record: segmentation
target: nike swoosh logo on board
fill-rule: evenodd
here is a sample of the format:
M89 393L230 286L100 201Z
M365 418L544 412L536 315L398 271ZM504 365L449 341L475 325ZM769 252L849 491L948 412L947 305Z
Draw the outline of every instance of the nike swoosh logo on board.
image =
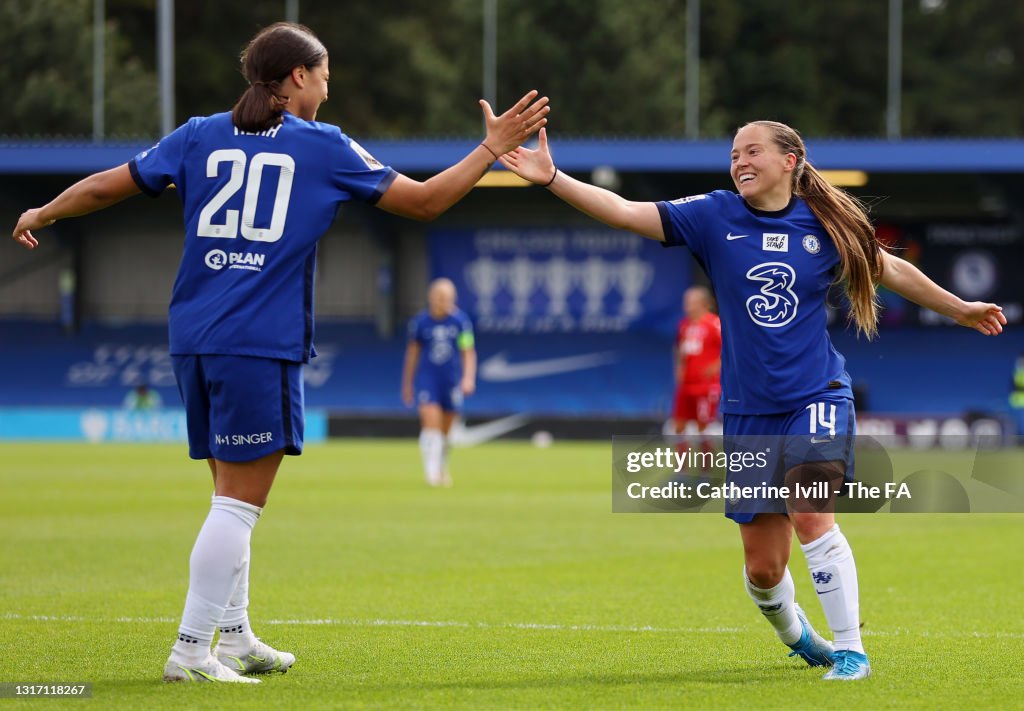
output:
M602 352L564 357L535 360L518 363L510 363L503 351L487 359L480 364L479 371L481 380L493 382L506 382L530 379L598 367L620 360L616 352Z

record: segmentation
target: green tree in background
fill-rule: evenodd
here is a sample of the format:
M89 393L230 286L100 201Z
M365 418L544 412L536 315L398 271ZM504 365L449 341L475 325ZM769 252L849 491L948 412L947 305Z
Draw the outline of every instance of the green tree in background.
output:
M0 134L22 137L64 135L84 136L92 134L92 2L88 0L5 0L0 6L0 84L7 87L4 112L0 113ZM156 77L134 53L134 48L120 31L116 20L110 18L106 24L106 86L105 113L106 135L110 137L152 137L158 128Z
M700 132L703 137L728 137L742 122L767 117L791 123L808 136L882 136L886 130L888 2L879 0L705 0L701 3ZM552 98L551 130L559 136L683 136L685 124L686 66L686 0L498 0L497 103L502 108L532 87ZM442 137L478 135L482 123L476 101L483 92L483 0L399 0L332 3L301 0L300 19L315 30L331 53L331 98L319 115L357 137ZM907 136L1024 136L1024 114L1018 88L1024 83L1024 4L994 0L904 0L902 135ZM91 134L91 0L8 0L0 5L1 71L13 91L0 122L0 133L11 135ZM237 57L256 30L283 18L285 0L250 0L244 3L178 1L176 5L176 121L229 109L245 88ZM156 0L108 0L107 135L156 134L159 119L156 79Z
M1020 91L1024 81L1024 3L995 0L975 0L969 3L946 0L935 9L927 10L930 4L913 2L905 20L904 85L903 129L905 135L1021 136L1024 132L1024 100Z
M552 130L562 135L681 135L685 127L685 45L686 31L684 0L653 2L622 2L618 0L536 0L526 3L500 3L498 57L500 103L513 99L533 86L552 97Z
M702 61L708 81L703 83L702 134L715 136L730 135L738 126L750 120L767 119L787 122L807 135L880 135L885 127L887 42L886 27L887 18L886 3L855 0L810 3L800 0L775 0L771 4L727 0L702 4L707 8L702 24Z

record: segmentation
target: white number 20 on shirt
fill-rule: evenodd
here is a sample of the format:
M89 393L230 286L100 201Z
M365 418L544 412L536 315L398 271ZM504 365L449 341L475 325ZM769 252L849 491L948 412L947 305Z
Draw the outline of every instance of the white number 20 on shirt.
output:
M218 176L221 163L230 163L230 175L228 181L201 210L197 227L197 236L204 237L235 239L239 232L239 210L226 210L223 224L213 224L213 218L232 196L245 185L244 203L241 213L241 236L247 240L261 242L277 242L283 234L295 169L294 159L286 154L260 152L254 155L246 173L247 156L241 149L222 149L211 152L207 162L207 177L214 178ZM277 189L275 194L270 225L265 228L258 228L254 225L263 172L266 165L280 168Z

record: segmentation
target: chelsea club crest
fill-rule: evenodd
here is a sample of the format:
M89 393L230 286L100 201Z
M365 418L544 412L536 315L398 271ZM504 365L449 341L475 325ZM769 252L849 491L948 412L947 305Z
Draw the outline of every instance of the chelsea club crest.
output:
M820 251L821 247L819 238L814 235L804 235L802 242L802 246L809 254L816 254Z

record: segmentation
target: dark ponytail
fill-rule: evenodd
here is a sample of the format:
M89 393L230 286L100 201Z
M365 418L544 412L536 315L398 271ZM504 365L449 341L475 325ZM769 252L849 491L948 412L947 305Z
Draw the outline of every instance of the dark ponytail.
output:
M287 23L276 23L260 31L250 42L241 55L241 72L250 84L233 108L232 121L238 129L250 132L264 131L282 122L282 114L290 98L281 94L282 83L295 67L303 66L310 69L319 65L327 55L326 49L310 29L302 25Z

